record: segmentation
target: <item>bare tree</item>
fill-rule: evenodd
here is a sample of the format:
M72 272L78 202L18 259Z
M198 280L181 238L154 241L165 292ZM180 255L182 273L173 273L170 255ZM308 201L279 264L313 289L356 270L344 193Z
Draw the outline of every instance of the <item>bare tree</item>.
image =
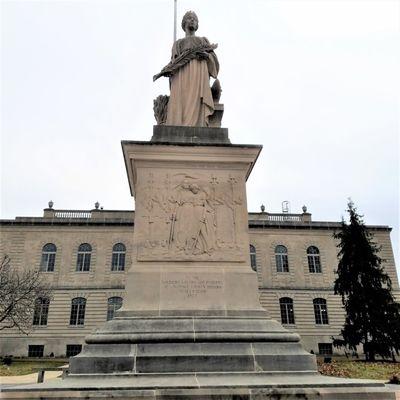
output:
M39 271L40 270L30 269L19 270L12 267L9 256L5 255L0 266L0 330L12 328L16 327L21 332L27 334L32 325L33 316L35 309L37 298L51 298L51 290L48 284L43 281Z

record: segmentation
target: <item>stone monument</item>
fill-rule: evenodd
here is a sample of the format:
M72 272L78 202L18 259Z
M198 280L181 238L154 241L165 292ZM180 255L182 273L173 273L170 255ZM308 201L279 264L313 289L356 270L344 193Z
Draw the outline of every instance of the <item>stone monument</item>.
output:
M46 398L201 399L318 399L361 399L372 392L375 399L395 399L380 383L324 377L317 373L315 356L308 353L301 347L299 335L283 328L281 324L271 319L259 303L257 277L250 265L246 194L246 182L262 149L260 145L239 145L230 143L227 129L219 127L223 109L219 102L221 92L219 80L210 88L210 76L216 79L219 65L214 46L205 38L194 36L199 22L195 13L187 12L181 23L187 37L174 42L171 61L154 79L163 76L170 77L171 97L160 96L153 102L157 121L151 141L122 141L122 148L131 192L136 201L133 258L133 264L127 274L126 289L123 308L118 311L115 318L86 338L86 344L80 354L70 359L69 374L62 381L5 389L5 398Z

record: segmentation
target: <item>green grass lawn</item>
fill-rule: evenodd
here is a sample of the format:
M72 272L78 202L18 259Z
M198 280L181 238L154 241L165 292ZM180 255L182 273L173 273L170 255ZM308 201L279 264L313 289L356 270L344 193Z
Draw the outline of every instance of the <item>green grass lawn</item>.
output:
M349 360L339 358L341 359L333 359L331 363L324 364L322 360L318 360L318 364L319 372L326 375L349 378L371 379L384 380L389 380L394 375L400 376L400 363L384 362L370 362Z
M14 360L10 366L6 366L0 363L0 376L6 376L25 375L37 372L37 368L41 368L58 367L66 364L69 362L66 360L41 360L35 359L37 360Z

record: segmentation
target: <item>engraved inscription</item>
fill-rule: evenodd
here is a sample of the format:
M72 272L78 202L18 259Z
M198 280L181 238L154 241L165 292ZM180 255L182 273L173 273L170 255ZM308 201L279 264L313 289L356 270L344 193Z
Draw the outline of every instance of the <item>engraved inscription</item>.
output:
M215 279L204 279L197 276L193 276L195 277L184 279L171 279L163 280L162 283L164 290L170 290L172 289L183 295L187 298L191 298L211 294L210 292L214 293L219 292L223 290L223 281Z

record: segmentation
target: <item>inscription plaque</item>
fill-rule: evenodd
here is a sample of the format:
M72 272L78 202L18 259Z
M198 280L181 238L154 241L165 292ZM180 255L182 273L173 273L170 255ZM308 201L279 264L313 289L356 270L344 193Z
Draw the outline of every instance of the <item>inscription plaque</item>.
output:
M207 295L211 292L216 294L218 292L223 292L223 281L216 279L205 279L198 276L193 276L192 278L178 279L166 279L162 281L163 289L166 290L174 290L181 294L185 297L190 298Z
M178 308L182 310L200 309L219 309L224 308L225 296L225 289L226 283L224 279L224 274L219 272L212 272L208 271L193 272L181 272L175 271L162 274L160 281L160 308L168 310Z

